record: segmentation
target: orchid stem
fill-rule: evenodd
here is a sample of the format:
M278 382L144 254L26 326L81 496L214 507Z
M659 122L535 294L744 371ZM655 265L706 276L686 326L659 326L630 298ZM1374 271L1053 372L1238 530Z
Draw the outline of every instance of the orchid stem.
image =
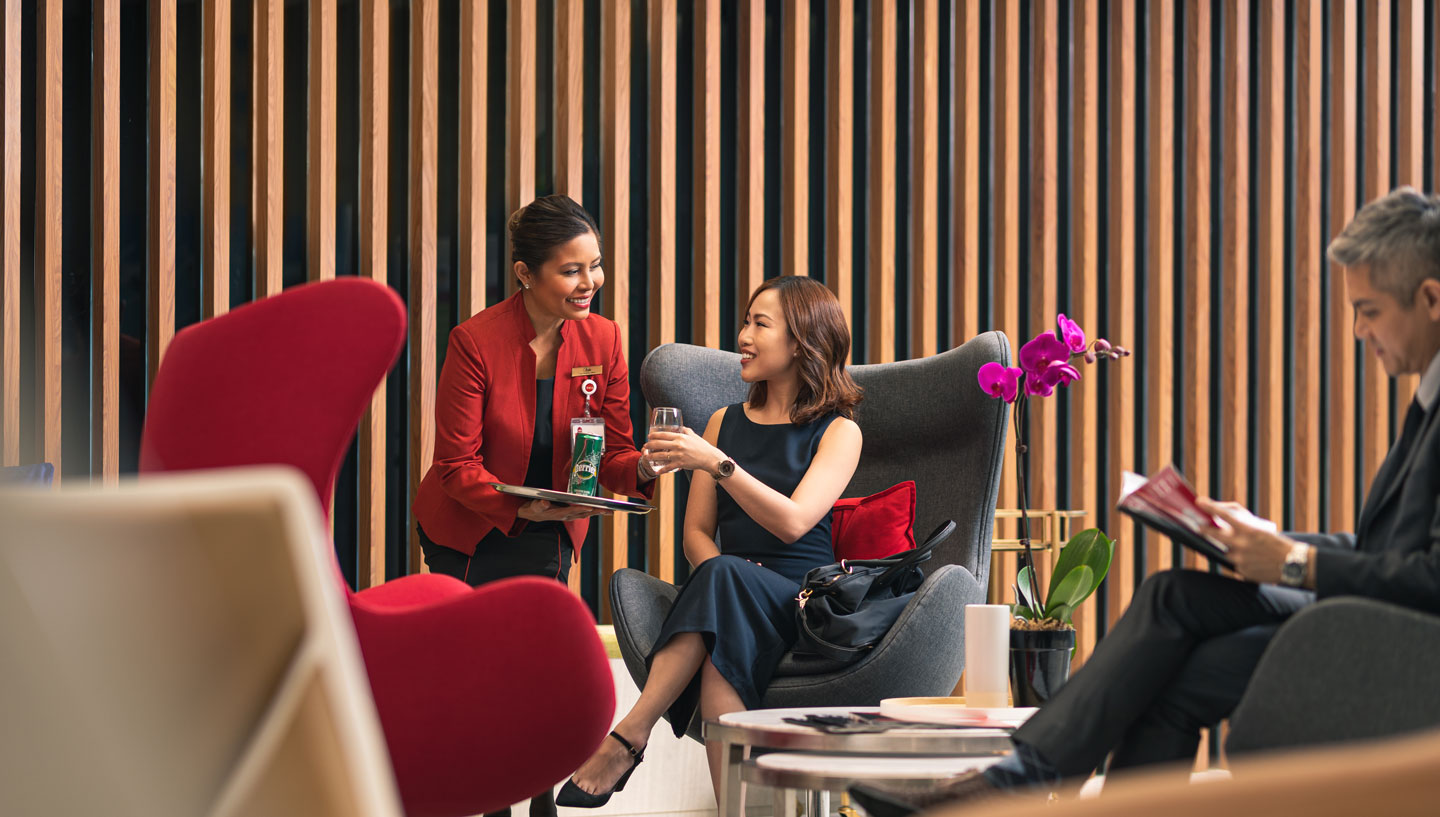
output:
M1017 400L1014 416L1016 431L1016 464L1019 487L1019 506L1021 514L1021 541L1024 547L1025 567L1029 568L1032 604L1040 606L1031 608L1037 619L1043 615L1044 601L1040 596L1037 576L1031 543L1028 513L1028 448L1025 442L1024 432L1028 402L1027 396L1022 393Z

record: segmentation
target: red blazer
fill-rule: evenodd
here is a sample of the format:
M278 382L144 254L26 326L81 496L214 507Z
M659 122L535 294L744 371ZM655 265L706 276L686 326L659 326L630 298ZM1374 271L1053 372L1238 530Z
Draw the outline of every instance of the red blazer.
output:
M473 556L477 543L495 527L515 536L528 522L516 516L524 499L498 493L489 483L522 484L528 467L535 425L536 359L528 344L536 335L519 292L505 301L486 309L456 327L449 335L448 350L437 385L435 445L432 464L419 487L412 511L428 536L437 543ZM601 373L593 375L598 390L591 398L592 415L605 418L606 446L599 474L600 484L617 494L652 496L653 481L638 485L637 467L640 456L634 445L629 410L629 379L616 323L593 313L583 321L565 320L561 325L554 395L552 485L557 490L567 489L571 462L569 419L584 415L584 398L580 388L587 375L574 375L573 370L601 366ZM588 529L589 519L565 523L574 547L578 552Z

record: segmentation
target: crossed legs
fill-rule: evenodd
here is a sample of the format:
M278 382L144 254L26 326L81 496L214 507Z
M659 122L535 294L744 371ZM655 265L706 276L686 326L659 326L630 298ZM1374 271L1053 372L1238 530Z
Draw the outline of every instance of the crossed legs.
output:
M701 673L700 710L702 717L709 719L745 708L740 697L709 660L702 637L698 632L678 633L652 657L648 678L638 701L617 725L614 730L638 748L644 747L654 726L691 683L697 671ZM573 776L574 781L583 791L593 794L609 791L631 765L630 754L615 740L605 740ZM707 744L707 752L713 784L718 792L720 761L718 745Z

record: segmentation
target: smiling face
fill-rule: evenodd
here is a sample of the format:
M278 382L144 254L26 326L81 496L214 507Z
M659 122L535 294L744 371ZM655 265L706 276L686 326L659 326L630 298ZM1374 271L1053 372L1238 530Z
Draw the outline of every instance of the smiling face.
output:
M771 379L793 370L798 345L791 335L783 313L779 294L773 289L766 289L754 298L744 319L738 338L743 380L749 383Z
M1364 341L1380 361L1390 376L1423 372L1440 348L1440 281L1428 278L1419 286L1410 305L1404 305L1391 294L1374 287L1369 267L1358 265L1345 268L1347 292L1355 311L1354 332L1356 338Z
M523 284L529 286L525 291L527 307L533 315L568 320L582 320L589 315L593 296L603 285L605 280L598 241L593 232L585 232L554 249L547 260L534 271L518 261L515 265L515 273Z

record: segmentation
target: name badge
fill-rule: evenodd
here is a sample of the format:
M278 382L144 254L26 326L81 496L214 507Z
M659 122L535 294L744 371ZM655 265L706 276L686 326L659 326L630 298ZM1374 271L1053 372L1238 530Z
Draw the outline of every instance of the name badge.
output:
M594 366L589 366L572 368L571 377L581 377L599 375L603 373L603 365L596 365Z
M600 417L582 417L570 419L572 453L574 449L576 435L581 432L600 437L602 441L601 451L604 452L605 424L604 419Z

